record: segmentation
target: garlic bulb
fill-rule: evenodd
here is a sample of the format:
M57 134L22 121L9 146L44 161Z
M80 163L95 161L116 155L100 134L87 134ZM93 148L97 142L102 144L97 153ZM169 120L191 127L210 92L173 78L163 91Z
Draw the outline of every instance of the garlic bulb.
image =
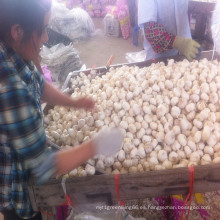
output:
M85 168L85 170L88 176L89 175L94 175L95 173L95 168L89 164L87 164Z

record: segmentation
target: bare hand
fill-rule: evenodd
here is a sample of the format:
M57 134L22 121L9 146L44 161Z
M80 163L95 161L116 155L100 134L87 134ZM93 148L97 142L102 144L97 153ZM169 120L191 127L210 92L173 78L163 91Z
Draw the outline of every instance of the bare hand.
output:
M83 108L87 110L93 110L95 107L95 103L93 99L91 98L85 97L84 97L77 99L75 102L75 107L78 108Z

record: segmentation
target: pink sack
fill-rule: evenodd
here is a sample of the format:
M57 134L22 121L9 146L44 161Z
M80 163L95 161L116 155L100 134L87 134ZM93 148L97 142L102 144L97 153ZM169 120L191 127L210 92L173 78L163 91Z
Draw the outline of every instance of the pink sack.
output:
M101 15L101 10L94 10L93 13L94 11L94 16L97 17L101 17L102 13Z
M94 4L99 4L101 2L98 0L91 0L91 3Z
M90 0L84 0L82 1L83 5L89 5L90 4Z
M129 8L127 2L127 0L117 0L117 16L120 23L121 31L122 31L122 35L124 39L128 39L128 38L130 35L130 27L131 29L130 23L130 19Z
M95 16L94 12L90 10L88 11L85 9L89 15L91 17L95 17Z
M50 70L46 68L48 67L44 65L45 66L41 66L45 80L51 83L52 83L52 78L50 72Z
M81 1L79 0L71 0L66 2L66 7L69 9L71 9L75 7L79 7L81 3Z
M109 5L105 8L107 9L105 10L107 14L112 14L110 15L114 16L114 18L117 18L118 16L117 7L115 6Z
M111 5L115 5L116 4L116 0L108 0L107 4Z
M99 3L94 3L92 4L93 10L101 10L101 4Z

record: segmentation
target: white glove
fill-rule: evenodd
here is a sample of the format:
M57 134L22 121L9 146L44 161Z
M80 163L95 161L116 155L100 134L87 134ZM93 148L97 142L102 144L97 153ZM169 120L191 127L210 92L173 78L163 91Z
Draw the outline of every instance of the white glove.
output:
M93 140L95 151L96 154L100 155L111 156L115 156L115 155L120 149L124 138L119 128L115 128L111 129L103 129L97 134L96 135Z

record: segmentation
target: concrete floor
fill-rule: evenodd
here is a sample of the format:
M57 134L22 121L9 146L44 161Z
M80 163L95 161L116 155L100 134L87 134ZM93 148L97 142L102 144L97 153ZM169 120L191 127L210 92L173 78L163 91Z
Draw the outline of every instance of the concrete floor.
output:
M104 29L103 18L95 18L93 19L95 26L96 29L100 29L103 31L97 35L86 41L82 41L80 42L74 43L74 47L78 50L80 58L84 64L86 64L87 68L91 68L94 64L97 67L104 66L107 62L111 55L115 56L114 60L112 64L126 63L128 62L125 57L126 52L137 52L142 50L142 44L140 41L140 46L137 47L132 44L132 38L131 36L128 40L124 40L122 37L116 38L118 37L109 37L104 35Z

